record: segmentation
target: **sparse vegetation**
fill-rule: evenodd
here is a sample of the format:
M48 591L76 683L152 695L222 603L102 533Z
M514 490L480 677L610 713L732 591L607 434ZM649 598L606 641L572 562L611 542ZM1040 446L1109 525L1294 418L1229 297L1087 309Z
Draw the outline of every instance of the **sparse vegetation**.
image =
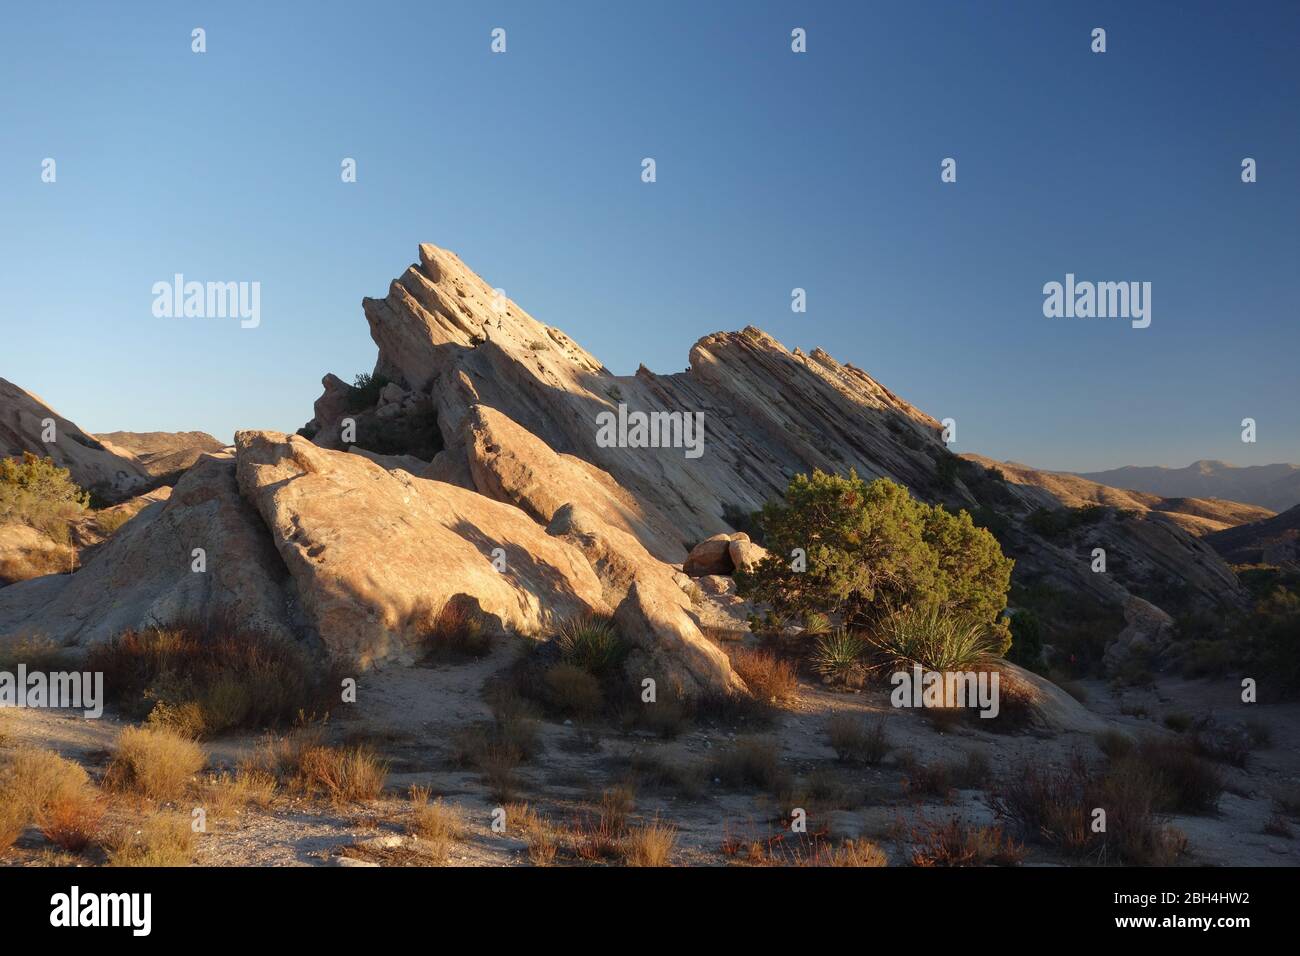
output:
M1024 847L1007 835L997 826L971 826L954 817L942 823L920 822L911 835L915 844L911 859L913 866L924 867L1007 866L1019 865L1025 854Z
M796 698L798 681L794 664L780 657L773 650L742 648L736 648L730 655L731 664L756 698L776 705Z
M188 814L165 812L149 815L138 825L128 824L114 833L105 843L109 865L120 867L186 867L192 862L194 835Z
M669 865L677 837L677 830L671 826L656 821L647 825L629 830L623 842L624 859L627 865L637 867L661 867Z
M205 753L197 744L166 727L156 726L126 727L119 736L114 754L105 775L105 784L113 789L134 792L156 801L171 801L179 798L206 761Z
M729 748L717 754L710 765L710 775L729 789L757 788L775 792L784 784L787 778L780 766L777 743L770 739L750 737L739 739Z
M362 745L353 747L312 746L302 752L294 781L295 787L310 797L321 793L336 805L374 799L383 791L389 765L369 748Z
M9 523L25 524L45 534L61 544L67 544L69 539L69 524L83 513L90 504L90 496L73 482L69 470L58 467L51 458L42 458L25 451L20 458L0 457L0 524Z
M103 672L107 696L130 716L172 729L183 736L208 737L237 728L256 728L286 725L306 714L324 714L333 700L327 689L331 674L295 645L221 622L204 627L187 625L127 631L89 650L87 669Z
M886 734L885 720L882 716L869 723L861 718L838 714L831 717L826 724L830 745L835 751L838 759L843 762L856 762L874 766L879 764L889 752L891 747Z
M451 847L464 831L464 821L458 809L444 803L441 798L430 802L430 790L426 787L420 787L413 785L410 789L411 816L409 830L426 845L435 861L442 863L448 859Z

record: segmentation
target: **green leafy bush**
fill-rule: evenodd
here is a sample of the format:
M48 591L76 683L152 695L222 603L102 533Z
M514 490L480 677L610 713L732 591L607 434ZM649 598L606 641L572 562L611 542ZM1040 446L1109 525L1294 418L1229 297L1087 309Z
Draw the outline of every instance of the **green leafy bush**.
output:
M905 488L884 478L868 484L851 471L846 478L815 471L811 476L797 475L790 483L783 499L767 504L761 513L766 545L771 553L753 572L736 574L741 595L771 605L777 617L799 619L811 612L831 613L850 627L870 627L897 608L932 606L984 623L1006 638L1006 627L996 620L1006 605L1013 561L1005 557L992 534L975 526L966 512L954 513L913 499ZM806 570L797 570L790 557L795 548L806 553Z
M20 458L0 458L0 523L12 522L26 524L65 544L68 539L68 527L90 504L89 495L72 481L68 470L59 467L49 458L42 458L25 451Z

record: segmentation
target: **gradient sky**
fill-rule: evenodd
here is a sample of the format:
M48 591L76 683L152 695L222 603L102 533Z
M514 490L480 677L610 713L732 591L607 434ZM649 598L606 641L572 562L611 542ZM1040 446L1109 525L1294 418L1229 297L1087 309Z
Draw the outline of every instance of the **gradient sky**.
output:
M540 320L561 327L619 374L683 369L691 344L705 333L757 324L791 347L821 347L864 370L931 415L958 419L958 450L1075 471L1218 458L1242 464L1300 460L1300 314L1300 3L577 3L210 2L8 4L0 14L0 371L90 431L202 429L228 440L237 427L297 428L308 419L325 371L349 378L375 363L360 298L382 295L426 240L449 248ZM1070 272L1082 279L1153 282L1153 324L1043 318L1041 286ZM189 279L261 282L263 323L153 318L151 286L179 271ZM809 53L790 53L792 27L807 28ZM341 158L358 160L359 183L340 183ZM1089 52L1092 27L1108 29L1108 53ZM1258 160L1259 183L1240 183L1242 157ZM808 313L790 312L790 289L807 288ZM1239 422L1258 419L1259 443L1242 444ZM939 162L957 158L958 183L940 183ZM190 30L206 28L208 53L190 53ZM489 32L507 29L508 53L492 55ZM640 182L644 156L657 159L658 183ZM57 159L57 184L39 181L44 157Z

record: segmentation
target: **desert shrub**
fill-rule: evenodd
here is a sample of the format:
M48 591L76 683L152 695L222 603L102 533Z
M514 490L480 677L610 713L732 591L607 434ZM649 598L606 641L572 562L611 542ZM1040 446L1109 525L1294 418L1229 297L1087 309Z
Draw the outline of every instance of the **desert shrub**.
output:
M975 526L965 511L954 515L940 506L929 506L912 498L904 487L881 478L868 485L851 472L847 478L818 472L795 476L782 499L764 506L762 517L766 545L771 553L753 572L736 574L741 595L771 605L777 614L797 618L811 610L834 614L850 626L871 625L892 608L933 604L1003 629L996 619L1005 606L1013 561L1004 557L993 535ZM789 564L792 550L803 549L807 559L806 571L794 571Z
M376 755L369 747L361 746L340 748L314 745L301 754L295 781L296 787L309 796L321 794L337 804L374 799L382 793L388 772L388 763Z
M559 663L550 668L545 675L547 702L559 712L581 717L590 717L600 712L604 703L604 696L599 680L586 670L568 663Z
M631 757L629 770L632 778L641 789L673 789L687 797L696 798L704 791L706 780L705 769L696 763L679 759L664 759L653 754L637 753Z
M97 838L105 810L101 796L87 786L51 801L36 814L35 824L45 838L65 851L80 853Z
M1041 655L1043 640L1043 625L1038 616L1030 609L1018 609L1010 618L1009 624L1012 640L1010 647L1006 655L1008 660L1027 668L1037 668L1041 663Z
M350 410L357 411L374 407L379 401L380 393L390 380L380 374L358 373L354 378L354 383L347 394L347 403Z
M126 727L119 736L115 751L106 773L105 784L115 789L133 791L157 801L176 800L183 794L193 777L204 765L206 757L202 749L194 742L165 727Z
M45 636L25 636L15 641L0 645L0 671L16 672L18 664L25 664L29 672L36 671L49 672L74 669L75 661L72 652Z
M1214 812L1224 787L1224 781L1218 769L1197 755L1194 744L1182 739L1167 740L1152 737L1142 740L1134 753L1114 766L1131 773L1148 772L1158 781L1161 797L1156 802L1156 810L1197 814Z
M997 865L1012 866L1019 864L1025 856L1024 847L1006 834L997 826L971 826L956 818L938 824L923 820L913 829L912 838L915 844L911 859L913 865L919 867L956 867Z
M861 718L840 714L831 717L826 724L830 746L835 750L838 760L845 762L858 762L873 766L878 765L892 748L887 738L884 718L878 718L870 723Z
M0 524L12 522L26 524L65 544L69 538L69 524L83 513L90 503L89 495L73 482L69 470L58 467L51 458L42 458L25 451L20 458L0 458Z
M1183 733L1190 729L1194 721L1191 716L1183 712L1174 711L1166 714L1163 719L1163 722L1166 727L1178 733Z
M8 848L29 824L35 823L45 837L65 849L78 853L95 837L103 812L101 803L84 769L78 764L51 751L25 747L12 754L0 767L0 852Z
M623 840L624 859L627 865L637 867L659 867L668 866L676 843L677 831L672 826L656 821L647 825L630 830Z
M1113 760L1117 760L1131 754L1136 745L1133 739L1123 732L1115 729L1108 729L1097 734L1095 738L1098 747L1104 755Z
M730 656L731 664L756 698L774 703L789 701L797 696L798 682L794 665L778 656L774 651L738 648Z
M1262 832L1267 835L1278 836L1288 839L1294 839L1294 831L1284 817L1274 813L1266 822L1262 828Z
M296 645L220 623L205 627L187 625L126 631L90 650L86 669L103 672L108 697L130 717L143 718L190 736L209 736L237 728L272 727L291 723L303 714L325 713L333 701L329 673Z
M862 867L875 868L888 866L888 860L884 851L876 844L868 840L846 840L838 847L830 849L825 855L823 865L834 867Z
M189 816L181 813L155 813L137 825L129 824L112 835L105 845L109 866L126 867L181 867L191 865L193 854L193 833Z
M481 658L490 653L492 648L491 636L478 616L465 603L452 600L445 603L433 617L420 640L420 647L426 660Z
M737 532L743 532L749 535L751 541L762 546L764 542L761 520L761 511L750 511L738 505L727 503L723 505L722 518Z
M973 670L999 657L1001 642L1000 634L982 621L959 617L934 606L902 610L887 617L867 635L867 640L890 670L905 670L918 666L929 671L951 672Z
M759 788L774 791L785 783L786 777L779 764L778 744L773 740L749 737L738 739L733 746L718 753L710 764L710 775L725 787L732 789Z
M607 679L616 677L628 652L627 646L621 639L610 618L597 615L588 615L564 623L558 629L555 640L564 663L577 667L599 678Z
M1018 826L1023 835L1054 846L1072 856L1106 862L1140 865L1169 865L1185 850L1185 839L1179 831L1164 824L1160 808L1170 802L1169 790L1161 775L1138 760L1125 757L1100 774L1091 771L1077 754L1066 769L1058 771L1028 763L1014 769L995 790L989 803L998 815ZM1098 833L1092 830L1093 812L1098 807L1106 812L1106 831Z
M867 639L859 632L845 628L836 628L817 637L810 655L810 662L813 668L826 682L847 687L860 687L865 679L867 668L864 659L871 646Z

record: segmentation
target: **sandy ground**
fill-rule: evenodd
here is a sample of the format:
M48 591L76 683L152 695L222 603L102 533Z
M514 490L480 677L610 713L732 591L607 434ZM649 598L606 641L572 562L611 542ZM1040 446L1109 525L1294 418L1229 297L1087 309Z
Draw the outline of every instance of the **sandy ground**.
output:
M267 809L249 809L213 825L197 839L199 865L338 865L341 857L391 865L428 863L404 826L410 807L403 795L412 784L424 786L461 810L468 828L448 860L453 866L528 865L526 846L517 834L493 834L490 824L495 804L476 772L459 768L450 759L453 731L491 716L481 694L485 680L509 664L519 647L502 643L487 657L470 663L378 671L361 678L357 703L332 716L325 732L333 741L368 741L391 762L385 796L347 808L280 794ZM942 731L917 712L893 710L884 691L841 692L806 681L775 723L758 733L779 741L782 767L799 783L832 781L839 797L810 801L808 829L836 839L866 837L880 844L895 865L908 861L911 832L919 820L940 821L956 815L970 822L995 822L982 790L960 790L947 798L919 798L906 789L906 754L925 764L960 759L969 751L982 751L989 760L991 780L1015 772L1025 762L1064 767L1074 752L1099 760L1095 740L1084 733L988 733L969 723ZM1101 681L1083 683L1088 708L1129 733L1165 734L1163 715L1178 712L1230 722L1253 717L1272 728L1272 741L1253 752L1245 769L1222 767L1228 783L1215 816L1175 816L1171 822L1188 836L1190 865L1300 865L1300 840L1264 834L1278 791L1300 792L1300 704L1242 705L1236 683L1172 679L1147 689L1117 691ZM672 740L603 724L584 727L569 722L545 721L541 724L542 753L520 768L520 798L559 824L574 819L598 799L601 789L626 780L632 756L653 756L670 765L701 765L748 731L746 727L699 726ZM675 863L714 865L733 861L725 846L782 833L789 810L771 793L729 791L705 774L698 795L686 795L671 787L639 789L633 819L668 821L679 831ZM59 711L10 711L0 714L0 752L25 744L51 748L101 773L123 722L110 713L96 721ZM884 716L893 751L877 768L839 764L826 740L826 723L836 713ZM258 748L262 734L207 741L210 769L231 768ZM40 836L31 829L0 862L27 866L47 860ZM1048 865L1068 862L1032 845L1024 864ZM112 819L129 822L143 808L118 804Z

